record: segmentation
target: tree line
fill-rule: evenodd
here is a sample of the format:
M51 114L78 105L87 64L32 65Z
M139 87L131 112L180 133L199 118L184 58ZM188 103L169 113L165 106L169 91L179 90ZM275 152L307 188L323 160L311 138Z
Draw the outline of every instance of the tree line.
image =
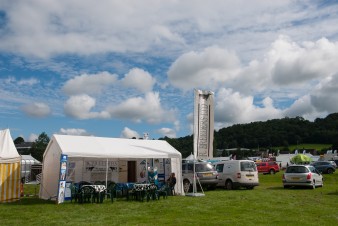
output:
M23 153L19 153L22 154L26 155L30 154L36 159L41 162L42 162L44 152L50 140L50 139L46 133L44 132L42 132L38 137L32 144L31 148L27 150L26 149ZM20 144L26 141L21 137L17 137L14 141L14 144Z
M318 118L311 122L301 117L290 118L286 117L282 119L275 119L266 121L254 122L246 124L237 124L229 127L223 128L218 131L214 131L214 140L213 144L214 150L214 156L217 156L216 151L217 149L244 148L254 149L260 151L271 150L275 147L282 147L282 151L289 151L289 145L301 144L301 143L324 144L331 144L332 149L338 149L338 113L333 113L324 118ZM189 156L193 151L193 135L188 135L188 136L177 138L167 138L169 137L160 138L160 140L165 140L179 151L181 152L183 158ZM48 144L50 139L44 131L34 142L30 150L23 154L30 154L39 161L42 161L44 152ZM19 144L25 141L22 137L19 137L14 140L14 144Z
M282 147L282 151L290 151L289 146L303 143L324 144L331 144L333 149L338 149L338 113L333 113L324 118L318 118L311 122L301 117L276 119L265 121L255 122L244 124L237 124L229 127L223 128L218 131L214 131L214 157L216 153L216 149L245 148L254 149L260 151L271 150L275 147ZM193 135L179 138L171 138L165 137L160 139L165 140L182 153L183 158L189 156L193 151Z

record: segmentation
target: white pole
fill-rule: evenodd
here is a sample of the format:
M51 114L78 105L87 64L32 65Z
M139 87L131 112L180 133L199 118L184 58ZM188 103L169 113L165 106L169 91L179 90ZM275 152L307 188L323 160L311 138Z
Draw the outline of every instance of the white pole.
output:
M107 187L108 173L108 159L107 157L106 164L106 181L105 185L106 183L106 189L108 186Z
M146 167L146 178L145 176L147 182L148 180L148 172L147 159L145 159L146 163L145 161L146 165L145 163Z

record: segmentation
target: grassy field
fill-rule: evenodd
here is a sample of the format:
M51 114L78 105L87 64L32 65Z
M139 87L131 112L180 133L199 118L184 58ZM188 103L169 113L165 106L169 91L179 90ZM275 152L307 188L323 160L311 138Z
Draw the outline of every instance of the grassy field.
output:
M291 145L288 147L290 151L296 150L297 149L301 151L304 149L313 149L319 151L321 151L323 149L328 149L332 147L332 144L312 144L304 143L306 144ZM281 150L284 148L282 147L272 147L277 150L279 149Z
M324 175L325 180L324 187L313 190L304 188L290 189L283 189L281 181L282 172L272 175L260 175L260 185L253 190L236 190L230 191L219 189L212 191L206 191L204 197L171 196L166 199L161 199L157 201L142 202L121 200L112 203L106 199L103 204L79 204L67 202L58 206L53 202L41 200L35 197L26 197L15 203L0 204L0 225L60 225L64 224L71 225L186 225L322 225L338 225L338 173L331 175ZM35 194L35 186L26 187L25 193Z

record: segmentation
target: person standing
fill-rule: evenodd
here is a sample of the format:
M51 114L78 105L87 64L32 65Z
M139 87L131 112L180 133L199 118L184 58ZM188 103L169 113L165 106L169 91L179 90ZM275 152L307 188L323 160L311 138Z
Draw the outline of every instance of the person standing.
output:
M171 195L174 195L175 194L175 190L176 180L175 173L171 173L171 174L167 181L168 183L169 188L170 188Z

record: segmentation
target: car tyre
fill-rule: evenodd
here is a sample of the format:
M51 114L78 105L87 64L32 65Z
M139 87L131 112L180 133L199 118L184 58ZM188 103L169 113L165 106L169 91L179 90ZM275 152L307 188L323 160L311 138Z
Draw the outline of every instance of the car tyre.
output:
M313 182L312 189L315 189L316 188L316 184L314 180Z
M328 167L327 172L328 174L332 174L333 173L333 169L329 168Z
M271 169L270 169L269 173L272 175L275 174L275 170Z
M225 188L228 190L232 190L233 188L233 184L231 180L227 180L225 184Z

